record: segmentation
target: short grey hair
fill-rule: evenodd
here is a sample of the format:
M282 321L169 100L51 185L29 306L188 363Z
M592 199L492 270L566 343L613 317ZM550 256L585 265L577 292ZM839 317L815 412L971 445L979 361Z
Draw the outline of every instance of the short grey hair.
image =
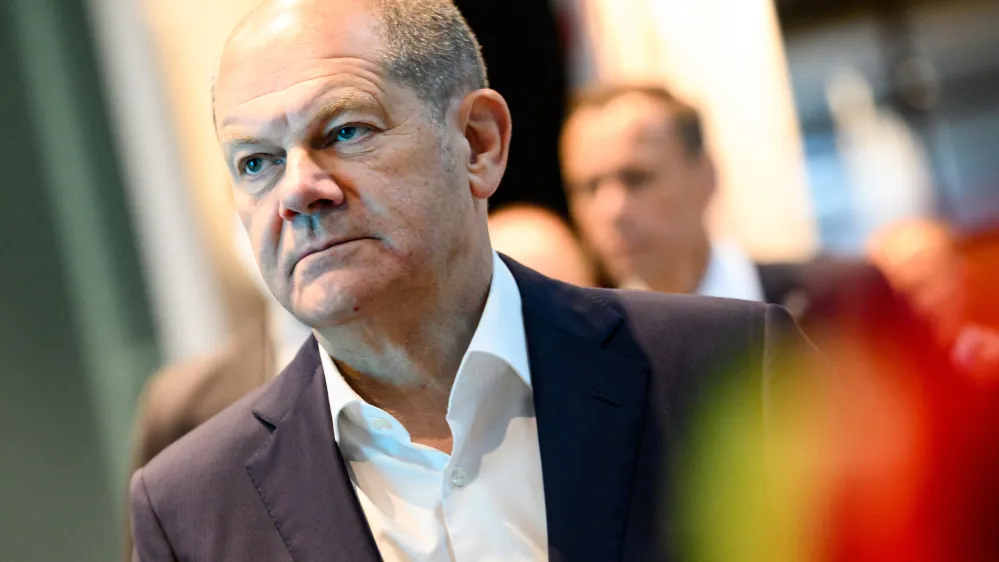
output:
M471 91L489 87L488 77L479 42L458 9L451 0L366 0L378 10L384 34L383 43L382 62L391 78L410 88L426 106L435 122L442 123L452 100ZM216 63L211 79L210 94L212 117L215 122L215 89L221 58Z
M477 39L458 9L451 0L371 0L379 10L385 35L384 40L383 62L390 77L413 90L426 105L435 120L442 122L450 104L454 99L471 91L489 86L486 68Z

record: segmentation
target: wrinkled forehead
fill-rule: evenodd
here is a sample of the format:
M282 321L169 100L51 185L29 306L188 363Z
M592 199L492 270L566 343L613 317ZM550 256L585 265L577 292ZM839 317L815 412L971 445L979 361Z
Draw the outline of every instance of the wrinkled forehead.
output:
M308 2L289 3L296 9L266 9L252 15L237 28L227 42L220 60L213 92L214 110L219 123L229 111L250 101L271 96L298 86L309 87L310 83L335 78L339 75L359 75L363 79L378 80L383 72L381 61L383 50L378 19L365 3L354 1L334 1L320 4L329 9L317 9Z

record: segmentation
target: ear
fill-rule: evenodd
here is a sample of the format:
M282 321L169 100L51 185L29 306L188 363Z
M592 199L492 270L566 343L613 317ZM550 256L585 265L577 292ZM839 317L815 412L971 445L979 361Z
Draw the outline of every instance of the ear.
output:
M508 158L512 127L510 111L503 97L496 91L489 89L482 89L471 92L464 98L458 110L459 124L469 148L467 167L470 188L473 196L480 199L487 199L496 191L504 173Z
M717 188L717 170L713 159L707 151L702 151L695 164L697 177L698 191L700 198L700 203L702 208L707 208L711 201Z

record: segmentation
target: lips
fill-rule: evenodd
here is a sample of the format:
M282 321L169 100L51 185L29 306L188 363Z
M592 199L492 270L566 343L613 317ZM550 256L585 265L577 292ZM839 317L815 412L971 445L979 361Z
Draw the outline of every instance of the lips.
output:
M369 236L358 236L356 237L348 237L325 241L312 246L300 253L293 263L296 265L309 256L335 247L341 246L346 244L363 240L374 240L374 238Z

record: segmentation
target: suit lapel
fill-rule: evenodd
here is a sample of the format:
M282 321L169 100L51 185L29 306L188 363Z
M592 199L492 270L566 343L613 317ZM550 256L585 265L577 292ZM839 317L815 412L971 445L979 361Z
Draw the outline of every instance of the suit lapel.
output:
M271 431L271 435L247 462L246 469L284 542L297 562L339 559L363 562L381 560L355 493L345 465L334 439L330 409L316 341L311 337L294 360L255 404L254 413Z
M636 346L626 338L621 314L593 293L553 282L511 261L506 260L518 283L522 298L538 429L548 527L550 560L615 560L621 557L631 498L632 484L645 409L648 368Z

